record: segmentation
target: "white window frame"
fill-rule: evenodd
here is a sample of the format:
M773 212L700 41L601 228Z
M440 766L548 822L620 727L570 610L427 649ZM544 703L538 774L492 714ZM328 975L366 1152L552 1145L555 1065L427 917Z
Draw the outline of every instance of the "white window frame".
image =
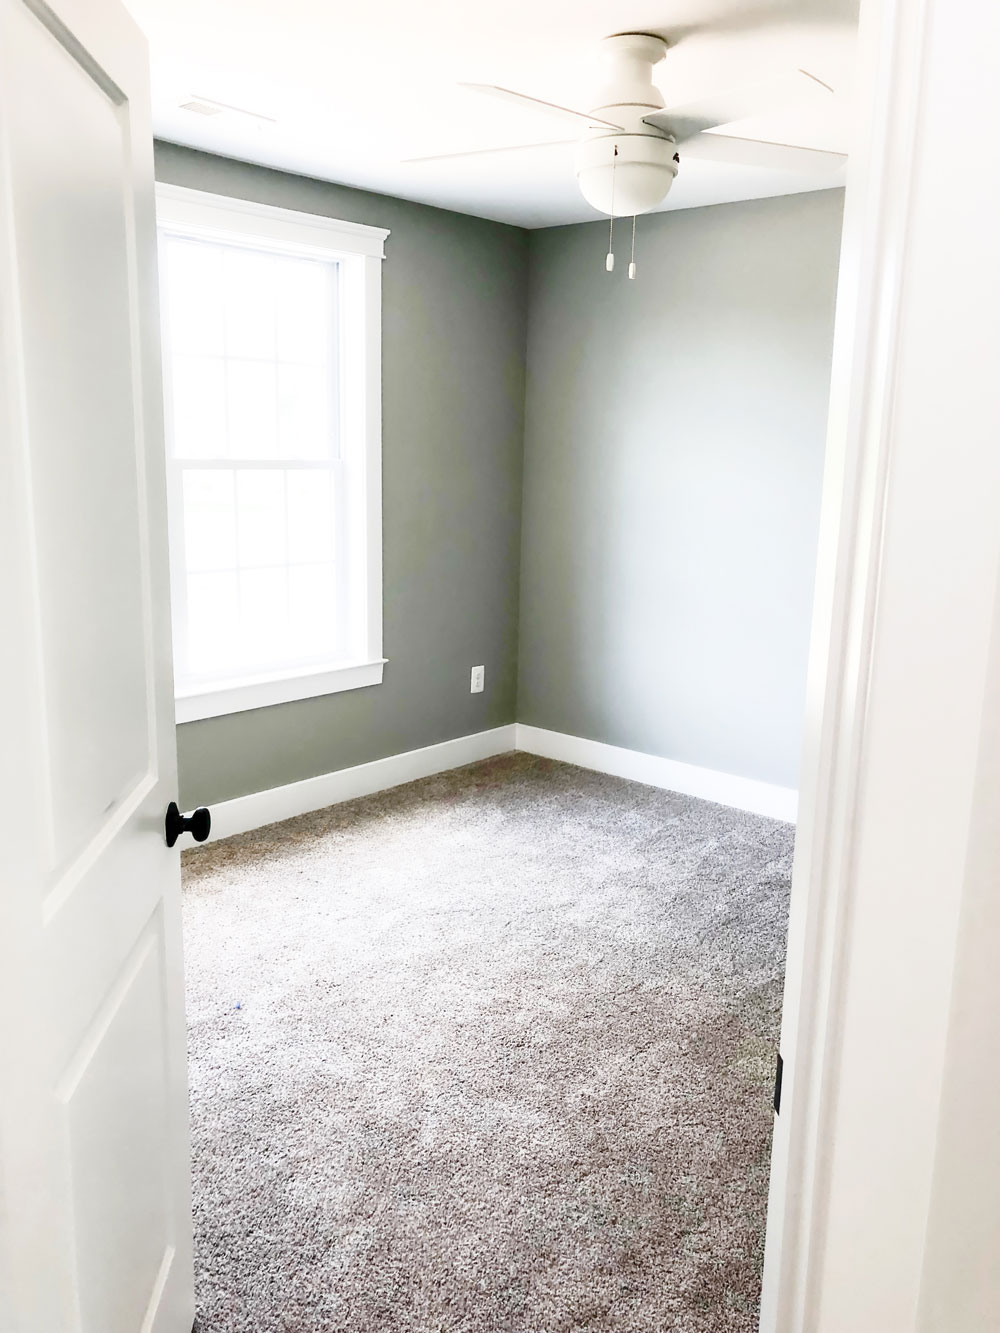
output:
M355 490L348 508L350 522L362 517L365 531L348 534L353 554L363 565L353 584L363 589L361 603L352 610L361 622L357 638L365 647L359 660L208 683L176 690L176 720L180 723L378 684L383 678L382 633L381 424L381 267L387 230L167 184L156 185L157 221L160 233L247 245L283 254L337 262L339 279L339 330L338 343L342 450L352 459L351 478ZM175 608L185 606L185 572L176 553L183 551L183 509L179 480L183 462L173 457L170 392L165 393L172 596Z

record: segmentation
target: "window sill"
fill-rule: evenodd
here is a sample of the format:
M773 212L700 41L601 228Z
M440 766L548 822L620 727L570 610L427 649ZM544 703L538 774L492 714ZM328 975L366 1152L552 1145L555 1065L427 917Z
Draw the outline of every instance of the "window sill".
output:
M221 681L209 686L177 693L175 701L175 716L177 724L266 707L282 703L380 684L382 680L385 658L373 662L358 663L329 669L278 675L235 681Z

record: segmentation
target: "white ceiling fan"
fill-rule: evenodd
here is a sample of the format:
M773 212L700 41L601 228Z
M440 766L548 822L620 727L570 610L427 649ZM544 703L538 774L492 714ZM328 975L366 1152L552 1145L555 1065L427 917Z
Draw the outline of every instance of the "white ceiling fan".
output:
M808 81L832 94L833 90L814 75L801 70L670 109L652 79L653 67L665 56L669 44L661 37L645 33L622 33L604 38L603 49L607 67L606 78L589 112L567 108L496 85L474 84L460 85L488 95L533 106L585 126L580 139L555 141L577 144L575 171L580 191L590 204L607 216L627 216L648 211L664 200L677 174L681 148L686 156L802 174L830 174L846 160L843 154L705 132L794 101ZM513 150L493 149L408 159L415 163ZM520 145L518 150L553 146L549 143Z

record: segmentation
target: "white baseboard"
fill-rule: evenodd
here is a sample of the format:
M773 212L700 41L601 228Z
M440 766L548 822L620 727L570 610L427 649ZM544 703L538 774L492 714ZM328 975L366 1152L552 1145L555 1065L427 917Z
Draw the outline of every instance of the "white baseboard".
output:
M516 749L782 820L795 821L797 810L797 791L520 723L495 728L212 805L211 842L335 804L381 791Z
M515 725L511 724L403 753L215 804L212 808L212 829L209 841L231 836L331 805L384 790L513 750L515 746Z
M516 749L605 773L790 822L796 820L798 795L796 790L765 783L566 734L518 723L515 729Z

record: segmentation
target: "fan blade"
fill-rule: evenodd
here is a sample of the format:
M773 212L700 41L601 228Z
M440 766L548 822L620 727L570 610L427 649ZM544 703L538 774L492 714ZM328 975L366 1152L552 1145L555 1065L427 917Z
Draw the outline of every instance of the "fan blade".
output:
M499 147L423 156L400 160L405 164L421 163L486 155L526 151L526 150L575 145L577 139L539 142L516 145L508 145Z
M530 104L561 115L571 117L575 120L583 120L594 126L608 128L615 131L622 131L624 127L588 113L564 107L521 93L498 86L473 83L460 83L458 86L510 101Z
M844 11L829 3L807 5L784 0L675 0L670 7L673 19L666 27L648 29L665 39L671 47L690 40L713 39L730 34L759 33L768 29L785 25L791 20L804 25L836 19Z
M703 133L685 143L682 150L683 156L744 166L806 174L833 175L847 162L847 156L840 153L708 133Z
M679 144L706 130L730 124L794 102L810 90L819 87L831 94L834 90L806 70L797 69L776 78L724 91L696 103L689 103L651 113L643 118L644 122L671 133Z

